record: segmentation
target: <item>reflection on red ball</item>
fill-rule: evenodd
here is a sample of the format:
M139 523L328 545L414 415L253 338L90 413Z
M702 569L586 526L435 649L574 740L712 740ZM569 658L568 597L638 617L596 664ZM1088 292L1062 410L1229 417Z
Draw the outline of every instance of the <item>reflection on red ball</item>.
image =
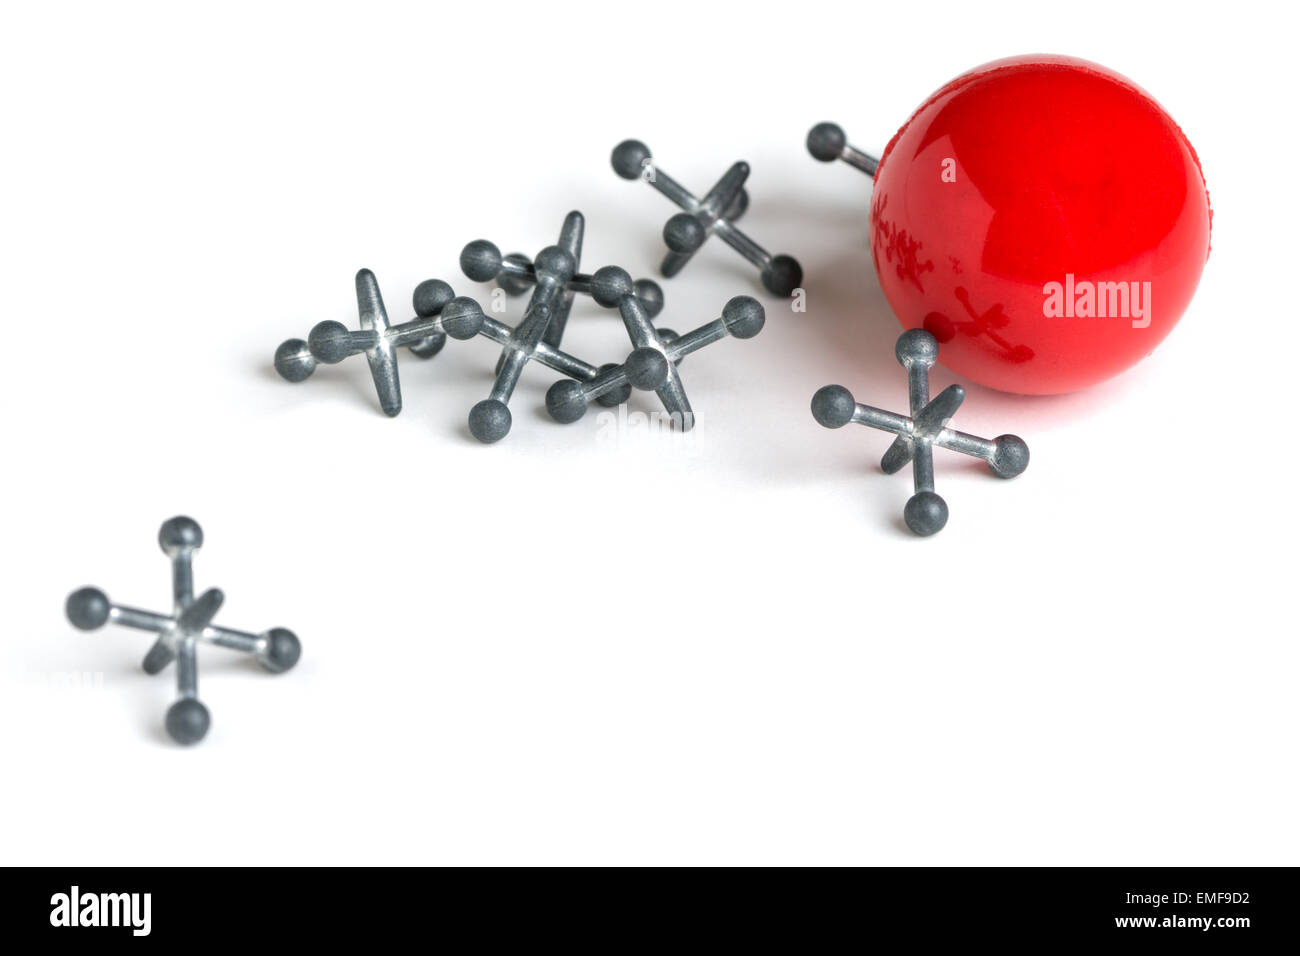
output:
M941 363L976 382L1015 393L1052 394L1083 388L1121 372L1152 351L1174 327L1192 298L1209 252L1211 210L1196 152L1176 124L1152 97L1123 76L1086 61L1058 56L1024 56L992 62L954 79L923 104L886 147L876 176L871 209L871 250L885 295L904 328L925 327L939 339Z

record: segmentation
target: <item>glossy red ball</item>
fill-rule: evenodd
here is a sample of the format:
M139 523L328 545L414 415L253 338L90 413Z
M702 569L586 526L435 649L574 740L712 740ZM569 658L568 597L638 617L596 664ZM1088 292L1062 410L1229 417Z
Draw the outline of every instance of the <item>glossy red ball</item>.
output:
M884 293L904 328L925 327L941 341L940 361L954 371L986 386L1017 393L1046 394L1074 391L1114 376L1147 355L1170 333L1191 300L1209 253L1211 217L1208 195L1196 153L1178 126L1151 96L1123 76L1098 65L1073 58L1037 55L998 60L957 77L924 102L887 146L877 171L871 207L871 250Z

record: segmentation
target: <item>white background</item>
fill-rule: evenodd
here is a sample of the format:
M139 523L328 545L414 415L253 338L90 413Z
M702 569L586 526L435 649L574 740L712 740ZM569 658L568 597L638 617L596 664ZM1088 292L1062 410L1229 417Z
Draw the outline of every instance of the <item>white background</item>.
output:
M1298 861L1294 443L1295 35L1264 6L801 3L48 5L5 13L0 28L5 313L3 571L6 624L0 647L0 861L37 864L470 863L1294 864ZM905 404L905 381L891 354L898 328L879 292L866 247L867 178L808 158L802 140L812 122L837 119L859 147L878 152L919 102L953 75L998 56L1037 51L1079 55L1122 71L1162 100L1200 152L1215 208L1213 252L1191 310L1157 353L1115 381L1072 396L1026 399L971 386L958 428L1025 436L1034 456L1026 475L1004 483L961 456L937 456L937 483L953 514L940 536L919 540L900 528L910 478L878 473L887 435L815 425L808 398L829 381L886 408ZM383 418L360 358L289 386L269 366L275 345L328 317L355 326L354 271L376 271L395 322L409 317L410 289L430 275L483 298L456 266L462 244L480 236L535 255L574 207L588 216L584 264L655 274L669 202L609 170L610 147L631 135L647 141L666 172L701 193L737 158L753 163L747 231L804 262L810 311L793 316L772 298L763 335L709 347L682 368L700 423L688 436L550 423L541 400L555 373L530 366L514 399L514 433L490 448L469 438L464 415L489 390L495 347L454 341L431 363L403 357L404 414ZM170 576L155 531L173 513L193 514L208 534L195 576L228 594L217 623L250 630L289 625L304 641L300 667L278 677L216 647L201 651L200 691L214 718L207 741L182 750L161 732L175 679L138 670L150 636L117 628L79 633L62 616L66 592L91 582L126 604L166 610ZM666 290L664 323L683 332L713 318L730 295L761 292L742 260L714 242ZM628 350L618 320L579 299L566 346L600 363Z

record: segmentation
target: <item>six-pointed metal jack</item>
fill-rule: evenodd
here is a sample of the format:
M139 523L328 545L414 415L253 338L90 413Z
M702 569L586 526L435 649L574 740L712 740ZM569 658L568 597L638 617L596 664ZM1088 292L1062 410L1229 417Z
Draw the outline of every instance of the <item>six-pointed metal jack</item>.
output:
M664 277L672 277L680 271L710 235L717 235L760 270L763 286L775 296L788 296L802 283L802 269L795 259L787 255L772 255L738 229L735 223L747 207L748 200L743 188L751 169L744 161L735 163L705 196L703 200L698 199L655 165L648 147L638 140L626 140L613 149L611 162L616 174L628 180L643 179L685 211L668 219L663 231L664 239L670 250L660 268Z
M499 287L509 296L521 295L537 284L537 272L532 260L522 253L512 253L502 256L496 245L486 240L479 240L466 246L461 259L462 268L470 279L481 282L496 280ZM585 225L581 212L573 211L566 216L557 245L573 255L575 272L565 285L565 289L541 341L559 349L569 317L575 293L590 294L591 276L577 271L580 265ZM636 281L636 292L651 319L658 315L664 304L662 288L652 280L641 279Z
M1029 447L1016 435L1002 435L992 441L947 428L947 423L966 397L961 385L951 385L932 400L929 396L929 371L938 358L938 343L930 333L918 329L904 332L896 344L896 358L909 374L910 417L856 403L851 393L840 385L829 385L819 390L812 399L812 415L823 427L839 428L851 421L898 435L882 458L881 469L891 475L912 461L915 492L904 507L905 524L917 535L932 535L943 528L949 515L946 503L934 490L933 445L983 459L995 476L1008 479L1023 473L1029 461Z
M487 444L498 441L509 433L513 421L508 404L525 365L534 359L566 375L585 380L594 378L600 370L548 343L545 336L555 317L562 312L566 321L575 291L574 281L577 276L577 255L581 249L583 222L581 214L575 211L566 216L558 244L544 248L527 269L527 278L535 287L522 321L513 329L488 316L483 319L480 333L504 346L496 370L496 379L489 397L474 406L469 415L469 428L474 437ZM496 245L486 240L477 240L465 245L460 258L461 269L468 277L477 281L487 281L501 274L507 264ZM590 283L590 277L583 277L585 285ZM509 274L516 277L513 267Z
M847 143L847 137L843 129L834 123L824 122L814 126L807 135L806 144L809 153L816 159L823 162L832 162L838 159L874 178L879 164L879 159L866 153Z
M451 286L440 280L427 280L418 285L413 295L414 319L395 325L390 324L376 278L369 269L361 269L355 279L361 329L352 332L338 321L324 321L313 327L307 340L289 339L276 349L274 364L278 373L289 382L302 382L314 372L318 363L337 364L349 356L364 353L367 357L381 408L390 417L401 413L402 403L396 348L404 346L419 357L430 358L442 349L447 336L462 340L472 338L479 332L484 317L481 308L473 298L455 296Z
M597 271L592 280L592 294L603 307L618 307L634 349L622 365L607 367L589 381L561 380L549 389L546 398L548 412L557 422L568 423L581 419L592 399L600 400L611 394L626 395L629 387L656 392L675 426L686 432L694 426L694 415L675 364L689 354L730 335L742 339L751 338L762 330L765 320L764 309L756 300L746 296L733 297L724 307L720 318L680 336L667 330L655 330L636 295L631 277L619 267L607 267Z
M211 622L225 599L220 589L210 589L195 597L193 593L192 554L204 543L201 528L193 519L181 516L165 521L159 532L159 545L172 561L174 607L170 616L111 603L103 592L90 586L71 593L66 602L66 617L80 630L96 630L107 622L156 633L160 635L143 660L144 671L155 675L175 659L180 699L167 710L165 725L170 736L180 744L194 744L203 738L210 726L209 712L197 697L197 644L202 641L254 655L263 668L276 674L294 667L300 656L300 641L291 631L278 627L257 635L215 626Z

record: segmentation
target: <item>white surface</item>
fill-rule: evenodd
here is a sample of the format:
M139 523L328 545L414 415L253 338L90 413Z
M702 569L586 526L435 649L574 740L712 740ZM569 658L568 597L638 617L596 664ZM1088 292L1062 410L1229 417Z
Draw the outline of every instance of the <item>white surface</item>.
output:
M0 858L9 863L700 862L1294 864L1297 860L1294 436L1295 68L1277 5L1174 17L1132 5L787 4L521 5L39 6L3 15L3 258L6 274L4 581L8 622L0 649ZM896 332L865 249L866 178L808 158L802 137L815 120L838 119L861 147L878 150L923 97L961 70L1000 56L1042 50L1093 58L1130 76L1162 100L1200 151L1215 207L1214 251L1194 304L1171 339L1131 373L1083 394L1035 401L972 388L958 427L1027 437L1034 463L1011 484L954 455L938 455L938 485L953 510L947 530L927 541L899 530L910 480L875 470L888 437L864 429L822 430L807 412L813 390L834 380L889 408L904 402L904 380L890 353ZM711 346L683 368L701 424L690 436L625 433L603 441L595 418L559 428L540 409L552 372L530 367L514 400L515 432L492 448L468 438L464 414L489 388L493 346L452 342L432 364L403 358L404 414L384 419L359 359L291 387L269 369L274 346L328 317L354 324L353 272L374 268L397 321L417 280L436 275L482 297L456 269L460 246L478 236L530 254L552 241L568 208L587 213L585 263L655 274L669 202L608 170L609 148L628 135L646 140L668 173L701 192L737 157L751 161L751 234L805 263L810 312L796 317L772 302L763 336ZM286 624L305 642L300 668L276 678L217 648L201 652L199 689L214 718L209 739L190 751L168 744L160 728L175 680L138 671L149 636L116 628L82 635L63 619L65 593L89 582L129 605L166 609L169 567L153 542L159 522L178 511L198 517L207 533L196 582L228 593L218 622L248 630ZM684 332L756 282L739 257L713 243L667 290L666 324ZM566 343L603 362L627 351L619 322L580 302Z

